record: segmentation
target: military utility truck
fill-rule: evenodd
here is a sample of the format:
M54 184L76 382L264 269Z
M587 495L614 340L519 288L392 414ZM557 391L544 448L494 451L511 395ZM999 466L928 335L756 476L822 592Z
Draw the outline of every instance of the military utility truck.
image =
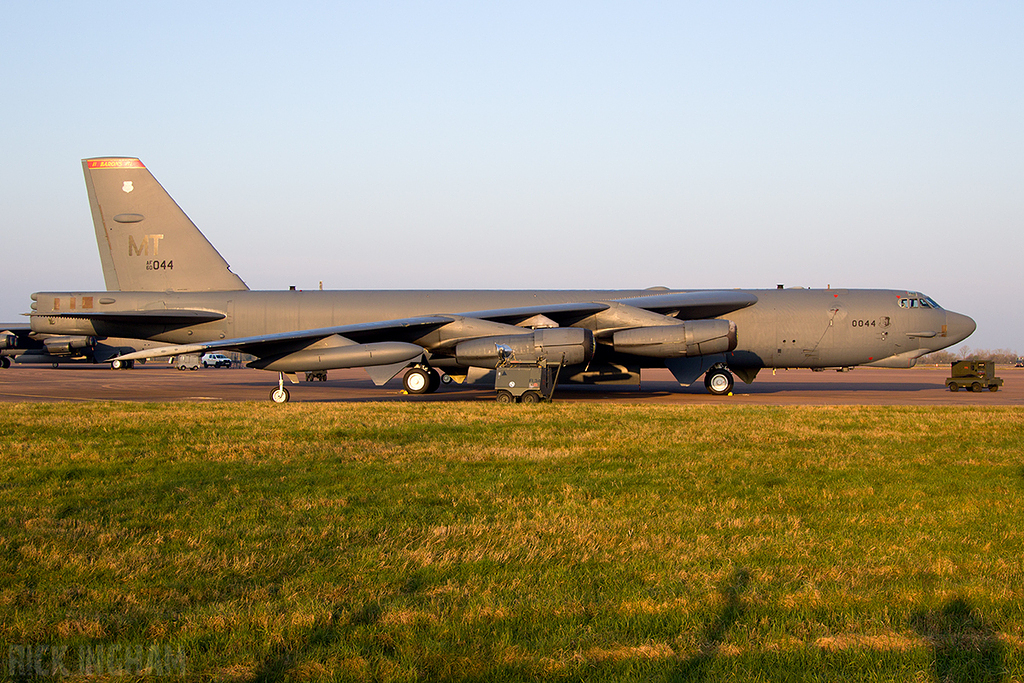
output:
M1003 379L995 377L995 362L990 360L966 360L952 363L951 370L951 377L945 382L950 391L955 392L962 388L976 392L980 392L986 388L995 393L1003 383Z

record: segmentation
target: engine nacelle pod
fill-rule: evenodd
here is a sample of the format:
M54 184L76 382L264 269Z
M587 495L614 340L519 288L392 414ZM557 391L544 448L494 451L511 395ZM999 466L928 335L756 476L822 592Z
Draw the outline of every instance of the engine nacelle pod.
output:
M16 348L17 344L17 336L12 334L5 334L0 336L0 349L11 349Z
M615 332L613 336L613 344L615 351L640 356L658 358L675 358L731 352L737 345L736 325L732 321L714 319L708 320L685 321L685 323L663 326L636 328Z
M499 346L504 345L511 349L516 360L532 362L544 359L552 363L560 363L564 361L564 365L578 365L588 363L593 357L595 350L595 342L592 330L568 327L540 329L521 335L507 335L486 337L462 342L456 345L455 350L456 361L459 365L469 367L496 367L499 360Z
M50 337L43 340L44 347L50 355L63 356L73 355L77 354L80 350L94 347L96 343L95 337L81 336L58 336L56 337Z

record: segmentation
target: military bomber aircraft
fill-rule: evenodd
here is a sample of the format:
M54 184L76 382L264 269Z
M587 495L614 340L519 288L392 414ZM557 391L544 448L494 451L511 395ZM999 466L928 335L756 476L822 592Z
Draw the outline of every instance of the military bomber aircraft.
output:
M297 372L363 367L378 386L404 372L404 388L411 394L435 392L445 375L456 382L472 382L491 373L499 362L499 349L511 349L519 359L546 359L563 367L562 381L590 383L638 383L642 368L667 367L683 386L703 377L707 390L720 396L732 392L734 374L749 384L763 368L847 369L858 365L910 368L919 357L962 341L976 329L972 318L942 309L934 300L916 291L844 289L689 290L669 289L536 291L519 290L250 291L138 158L89 158L82 161L107 291L38 292L32 295L31 327L35 332L56 335L146 339L163 345L122 355L121 361L233 349L257 357L249 366L280 373L270 398L278 403L290 400L284 377L296 381Z

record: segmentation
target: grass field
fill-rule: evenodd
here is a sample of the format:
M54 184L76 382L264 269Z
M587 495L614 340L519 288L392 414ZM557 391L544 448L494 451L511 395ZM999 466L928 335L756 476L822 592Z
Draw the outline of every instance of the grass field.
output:
M733 408L558 404L529 407L476 403L383 405L160 404L6 405L0 422L0 645L7 678L121 673L170 674L196 679L406 681L617 680L1024 681L1024 411L1014 408ZM159 653L148 669L143 653Z

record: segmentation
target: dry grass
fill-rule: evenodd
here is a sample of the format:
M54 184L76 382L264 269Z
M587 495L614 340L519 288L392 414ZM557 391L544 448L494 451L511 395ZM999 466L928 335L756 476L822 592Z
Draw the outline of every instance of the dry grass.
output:
M1024 606L1024 412L1011 408L701 408L559 405L514 410L488 405L101 405L11 405L0 420L0 641L15 644L168 643L184 648L193 677L234 679L445 680L551 678L700 680L709 678L894 679L997 680L1023 678Z

